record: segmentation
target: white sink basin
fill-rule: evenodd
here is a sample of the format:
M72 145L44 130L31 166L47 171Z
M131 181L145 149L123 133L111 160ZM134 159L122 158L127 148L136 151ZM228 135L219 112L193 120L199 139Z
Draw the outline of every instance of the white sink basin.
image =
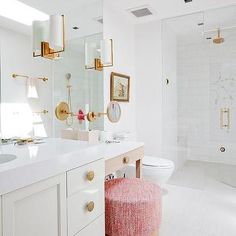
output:
M6 163L14 160L18 157L17 156L9 154L0 154L0 164Z

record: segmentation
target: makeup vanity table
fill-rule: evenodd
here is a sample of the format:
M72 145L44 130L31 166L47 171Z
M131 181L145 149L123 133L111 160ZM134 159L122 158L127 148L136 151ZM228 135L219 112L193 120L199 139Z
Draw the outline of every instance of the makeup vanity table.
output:
M112 173L128 164L136 163L136 173L137 177L141 177L141 162L143 157L144 151L143 143L133 142L123 142L116 144L106 144L90 145L86 142L58 139L47 139L44 144L37 145L13 146L11 145L1 146L1 153L12 154L18 157L13 161L0 165L0 230L0 236L86 236L90 235L105 236L104 197L104 181L105 175Z

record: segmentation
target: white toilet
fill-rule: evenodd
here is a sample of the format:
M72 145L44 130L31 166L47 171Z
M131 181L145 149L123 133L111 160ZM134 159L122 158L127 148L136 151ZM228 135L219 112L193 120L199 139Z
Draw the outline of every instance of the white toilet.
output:
M174 162L170 160L162 158L149 156L144 156L143 161L142 172L143 170L143 178L157 184L162 185L167 182L173 173L175 168ZM124 171L119 173L117 177L123 177L125 173L126 178L127 177L135 177L135 166L133 165L129 165ZM119 138L116 138L119 140L130 141L130 136L132 136L131 134L123 133L124 134L119 133Z
M143 174L143 178L147 180L151 181L160 185L162 185L167 182L173 173L175 168L174 162L170 160L156 157L146 156L145 156L143 160L143 169L142 167Z
M167 182L173 173L175 168L174 162L170 160L156 157L148 156L144 156L143 160L142 171L143 175L143 179L145 179L161 186ZM118 177L123 177L125 174L125 177L130 178L135 177L135 165L130 165L124 169L119 175Z

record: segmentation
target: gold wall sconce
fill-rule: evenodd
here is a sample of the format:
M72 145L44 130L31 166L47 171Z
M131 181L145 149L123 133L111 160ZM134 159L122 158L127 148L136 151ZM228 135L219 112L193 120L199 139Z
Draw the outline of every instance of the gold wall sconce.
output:
M96 119L106 115L108 117L109 121L113 123L117 123L120 120L121 116L121 108L118 102L113 101L108 104L107 111L105 112L89 112L86 114L81 110L76 114L70 111L69 109L69 105L65 102L63 102L59 103L55 110L55 114L58 120L64 121L64 120L68 119L69 116L73 116L77 117L78 120L81 121L85 120L85 116L89 122L92 122L96 120Z
M220 111L220 125L221 129L230 129L230 109L228 108L222 108Z
M29 79L30 77L25 75L13 74L12 73L12 78L15 79L20 78L24 78ZM48 81L48 78L44 77L39 77L35 79L41 80L45 82Z
M32 27L33 58L34 57L43 57L49 59L57 59L60 57L60 53L65 51L65 19L64 15L51 15L49 20L47 21L34 21Z
M98 45L94 42L88 43L90 42L85 43L85 69L94 69L98 71L102 71L104 67L112 67L113 65L113 40L111 39L105 39L100 41L100 45Z

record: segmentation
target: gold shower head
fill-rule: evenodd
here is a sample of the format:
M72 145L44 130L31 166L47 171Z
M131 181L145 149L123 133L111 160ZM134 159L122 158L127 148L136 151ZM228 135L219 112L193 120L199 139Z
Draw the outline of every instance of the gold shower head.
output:
M221 29L218 29L218 33L217 37L213 39L213 43L218 44L224 43L224 41L225 41L223 37L221 37L220 30Z

